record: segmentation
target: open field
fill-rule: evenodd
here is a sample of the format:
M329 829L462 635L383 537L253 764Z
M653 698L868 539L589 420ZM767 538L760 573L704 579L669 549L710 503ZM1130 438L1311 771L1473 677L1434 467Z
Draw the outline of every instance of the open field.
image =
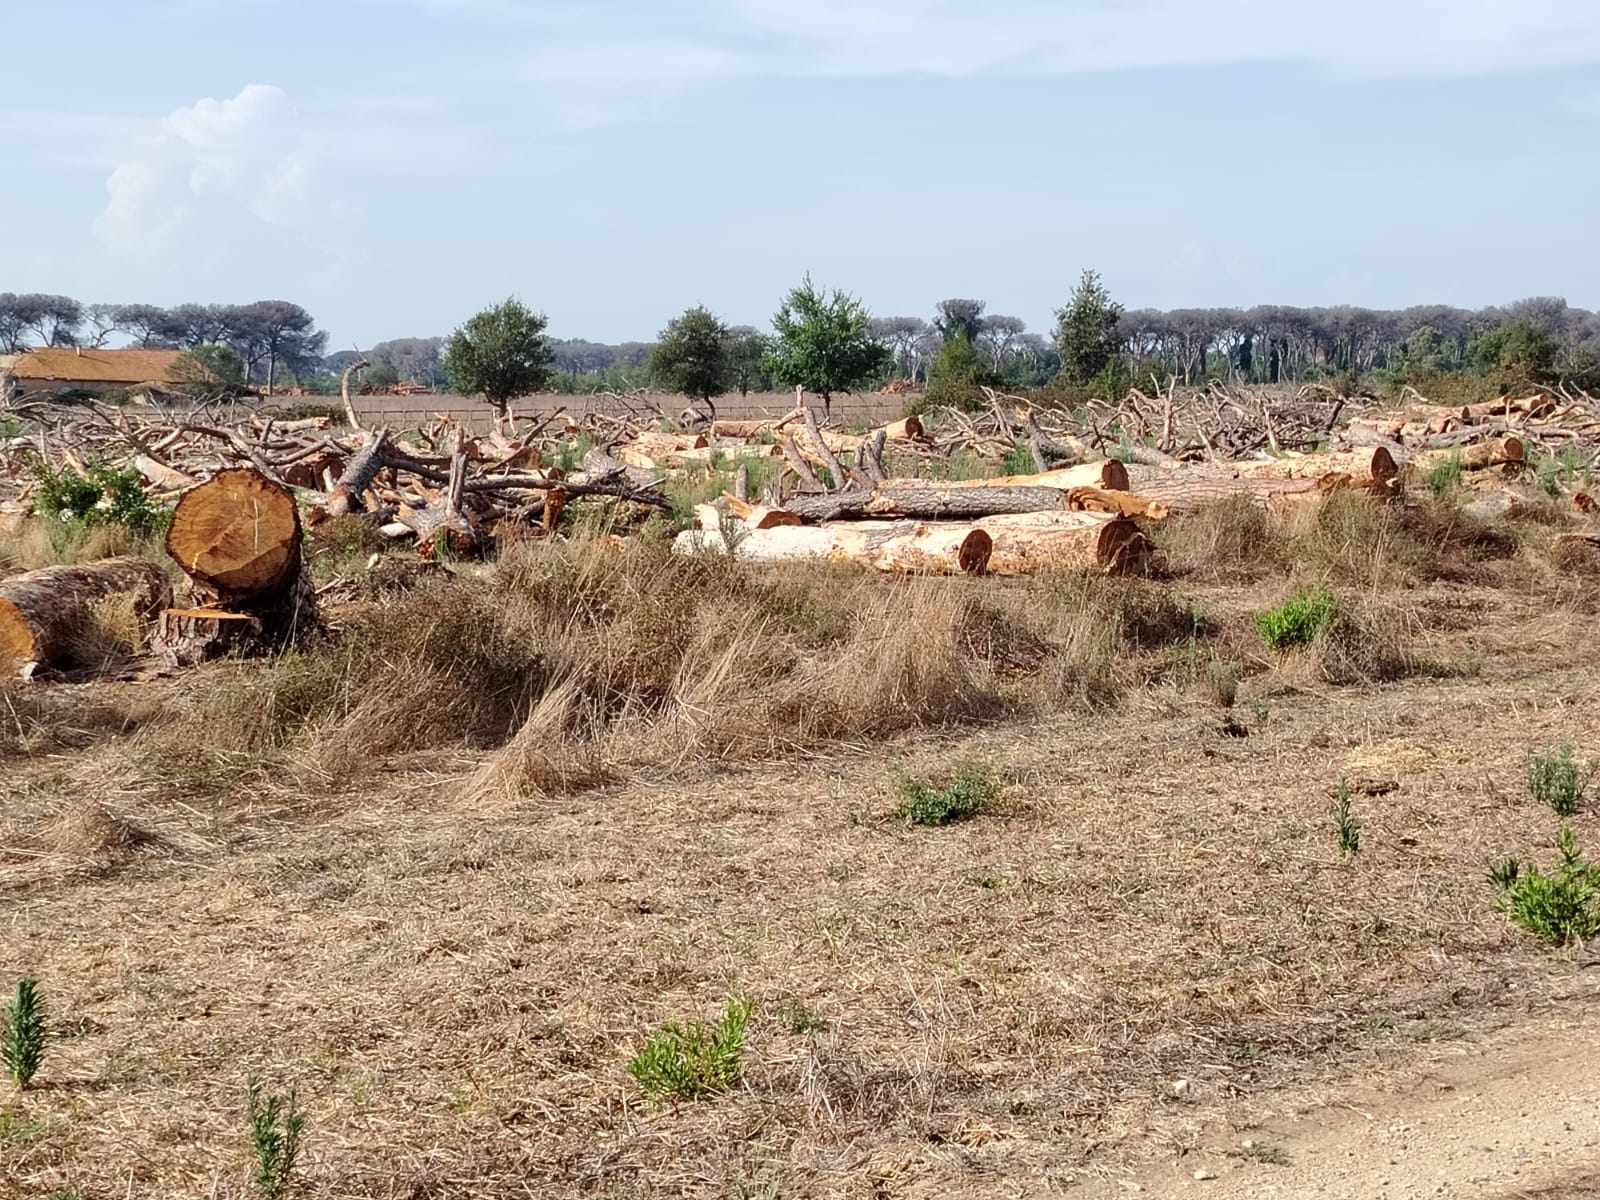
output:
M1600 680L1592 663L1600 564L1571 548L1600 533L1594 512L1533 486L1524 463L1470 469L1493 479L1332 490L1282 509L1242 494L1139 517L1151 551L1132 578L1092 569L936 575L672 550L672 536L570 518L549 536L504 535L477 560L431 564L314 533L305 542L322 621L316 634L266 656L161 668L140 650L138 621L103 605L72 669L0 685L0 987L26 971L41 981L55 1034L35 1085L0 1098L0 1197L250 1196L246 1081L296 1095L309 1123L292 1196L908 1197L1160 1194L1296 1195L1306 1167L1366 1142L1326 1142L1341 1105L1444 1122L1416 1089L1432 1064L1541 1042L1520 1061L1551 1086L1515 1092L1524 1109L1582 1103L1583 1077L1560 1052L1593 1034L1594 950L1545 946L1506 919L1488 872L1509 855L1549 868L1563 826L1592 858L1600 842L1592 788L1564 819L1528 793L1527 754L1571 742L1580 761L1600 759ZM1393 1191L1324 1194L1576 1195L1600 1170L1600 1148L1576 1134L1535 1162L1528 1135L1487 1158L1475 1191L1437 1191L1447 1136L1383 1142L1405 1164ZM732 1074L695 1096L649 1095L629 1064L668 1023L717 1019L733 1000L752 1005ZM128 551L178 568L149 541L107 526L67 543L32 518L0 541L0 581L50 560ZM1300 645L1261 617L1317 620ZM966 819L936 823L960 779ZM1491 519L1468 512L1489 492L1509 499ZM1332 807L1347 799L1345 846Z

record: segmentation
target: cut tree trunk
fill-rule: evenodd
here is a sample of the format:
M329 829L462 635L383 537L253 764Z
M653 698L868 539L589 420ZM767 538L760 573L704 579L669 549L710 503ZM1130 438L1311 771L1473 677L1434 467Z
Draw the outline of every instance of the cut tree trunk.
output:
M1348 451L1308 454L1256 461L1241 461L1227 464L1228 468L1243 477L1270 479L1318 479L1330 475L1347 475L1357 484L1385 487L1400 474L1400 466L1389 449L1379 446Z
M1276 510L1319 501L1331 491L1348 486L1348 477L1327 476L1317 479L1238 478L1216 473L1184 472L1177 471L1163 473L1134 485L1133 493L1136 497L1161 504L1174 514L1243 497L1262 507Z
M993 547L987 569L991 575L1029 575L1052 570L1087 570L1110 574L1141 573L1147 569L1151 551L1150 541L1135 521L1115 513L1084 512L1009 514L986 518L978 523L990 536Z
M1032 474L1005 476L988 479L943 481L931 486L927 481L896 479L887 481L887 486L896 487L936 486L940 488L1031 487L1044 487L1068 490L1078 487L1090 487L1119 491L1129 490L1129 474L1124 464L1114 458L1073 466L1063 467Z
M1521 439L1513 436L1508 436L1457 447L1436 449L1418 455L1411 460L1410 467L1414 473L1425 472L1447 461L1456 460L1464 469L1477 469L1500 465L1520 465L1525 462L1526 449Z
M0 673L13 674L35 667L58 665L70 660L75 645L84 641L99 603L113 597L129 596L140 619L149 619L171 603L172 593L167 577L159 565L129 556L74 566L47 567L0 581Z
M1004 513L1065 510L1066 494L1057 488L1041 487L946 488L938 485L892 486L810 495L793 495L784 503L785 510L815 523L849 518L902 517L927 519L968 518Z
M750 532L734 544L734 556L754 562L775 562L813 560L859 563L884 572L934 574L982 574L993 546L989 534L970 523L938 523L861 521L819 526L781 526ZM679 554L728 553L725 539L719 534L697 529L678 534L673 550Z
M292 492L248 468L230 468L182 494L176 506L165 542L169 553L192 582L183 615L164 621L159 643L169 660L183 665L231 652L258 652L279 648L298 639L317 625L316 592L303 568L301 522Z

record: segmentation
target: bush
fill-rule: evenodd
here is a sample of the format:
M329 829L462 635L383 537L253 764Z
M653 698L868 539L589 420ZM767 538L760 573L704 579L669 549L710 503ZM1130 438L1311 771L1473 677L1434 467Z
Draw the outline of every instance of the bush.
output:
M683 1024L672 1023L659 1030L627 1067L648 1098L694 1099L723 1092L734 1085L741 1075L745 1032L754 1007L748 999L729 999L720 1019L711 1025L696 1019Z
M1564 827L1556 839L1561 862L1547 875L1536 866L1511 858L1493 867L1489 877L1500 892L1496 906L1516 924L1546 942L1560 946L1581 942L1600 935L1600 865L1585 860L1579 850L1572 829Z
M1298 590L1279 606L1257 615L1255 622L1258 631L1268 646L1274 649L1310 644L1334 624L1340 612L1338 599L1326 586L1319 585Z
M57 470L44 460L36 460L31 471L36 484L34 504L37 512L60 523L81 529L117 525L139 535L149 535L164 528L171 514L152 505L145 492L142 477L134 470L91 464L83 474L66 470Z
M998 799L999 787L988 767L981 764L967 764L960 768L950 782L942 787L935 787L925 780L909 776L901 776L895 784L902 801L895 814L909 825L942 826L966 819L986 811Z
M991 381L991 375L975 348L966 337L959 334L946 342L930 367L924 405L944 405L971 412L982 411L988 402L980 388Z
M1548 747L1529 752L1526 761L1527 784L1530 797L1537 803L1548 805L1558 816L1569 817L1577 812L1584 791L1593 775L1592 769L1586 769L1575 759L1575 747L1569 742L1555 747Z

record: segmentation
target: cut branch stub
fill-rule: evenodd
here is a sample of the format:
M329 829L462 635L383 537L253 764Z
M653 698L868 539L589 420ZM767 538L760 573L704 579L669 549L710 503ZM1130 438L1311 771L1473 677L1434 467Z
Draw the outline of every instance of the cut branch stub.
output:
M294 580L301 567L301 527L294 497L288 489L247 468L229 468L184 493L178 501L165 542L168 552L190 578L214 590L221 598L248 597L272 591Z

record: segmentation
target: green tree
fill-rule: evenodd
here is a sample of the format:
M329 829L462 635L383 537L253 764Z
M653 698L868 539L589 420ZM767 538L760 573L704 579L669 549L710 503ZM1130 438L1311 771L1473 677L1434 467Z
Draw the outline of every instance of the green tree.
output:
M826 413L831 413L832 393L852 391L886 366L891 352L870 334L870 314L857 298L837 289L825 295L807 275L801 284L790 291L773 319L776 338L766 361L771 374L781 383L800 386L822 397Z
M1498 372L1521 381L1536 382L1551 375L1557 351L1556 342L1545 329L1524 321L1515 321L1503 324L1474 340L1468 352L1476 366L1487 372Z
M505 424L512 398L536 391L547 381L553 356L545 334L547 318L531 310L513 297L478 313L450 336L444 354L444 368L453 388L464 394L481 394L495 410L497 424Z
M736 326L729 329L728 360L730 384L737 388L742 396L753 390L761 391L770 386L771 381L766 369L766 360L771 347L771 340L751 326Z
M1097 272L1085 269L1067 306L1058 310L1055 340L1062 362L1062 373L1071 384L1087 384L1103 373L1117 354L1119 342L1117 330L1123 311L1120 305L1112 301Z
M195 347L179 355L173 366L173 376L180 381L179 390L196 399L239 394L247 390L245 379L245 364L237 352L225 344L207 343Z
M990 382L990 373L974 345L963 333L958 331L941 348L930 369L926 395L926 403L947 405L966 411L980 411L986 405L979 386Z
M659 384L706 404L714 421L716 415L715 398L727 390L729 371L729 352L730 334L728 328L702 305L688 309L660 332L659 339L650 356L650 370Z

